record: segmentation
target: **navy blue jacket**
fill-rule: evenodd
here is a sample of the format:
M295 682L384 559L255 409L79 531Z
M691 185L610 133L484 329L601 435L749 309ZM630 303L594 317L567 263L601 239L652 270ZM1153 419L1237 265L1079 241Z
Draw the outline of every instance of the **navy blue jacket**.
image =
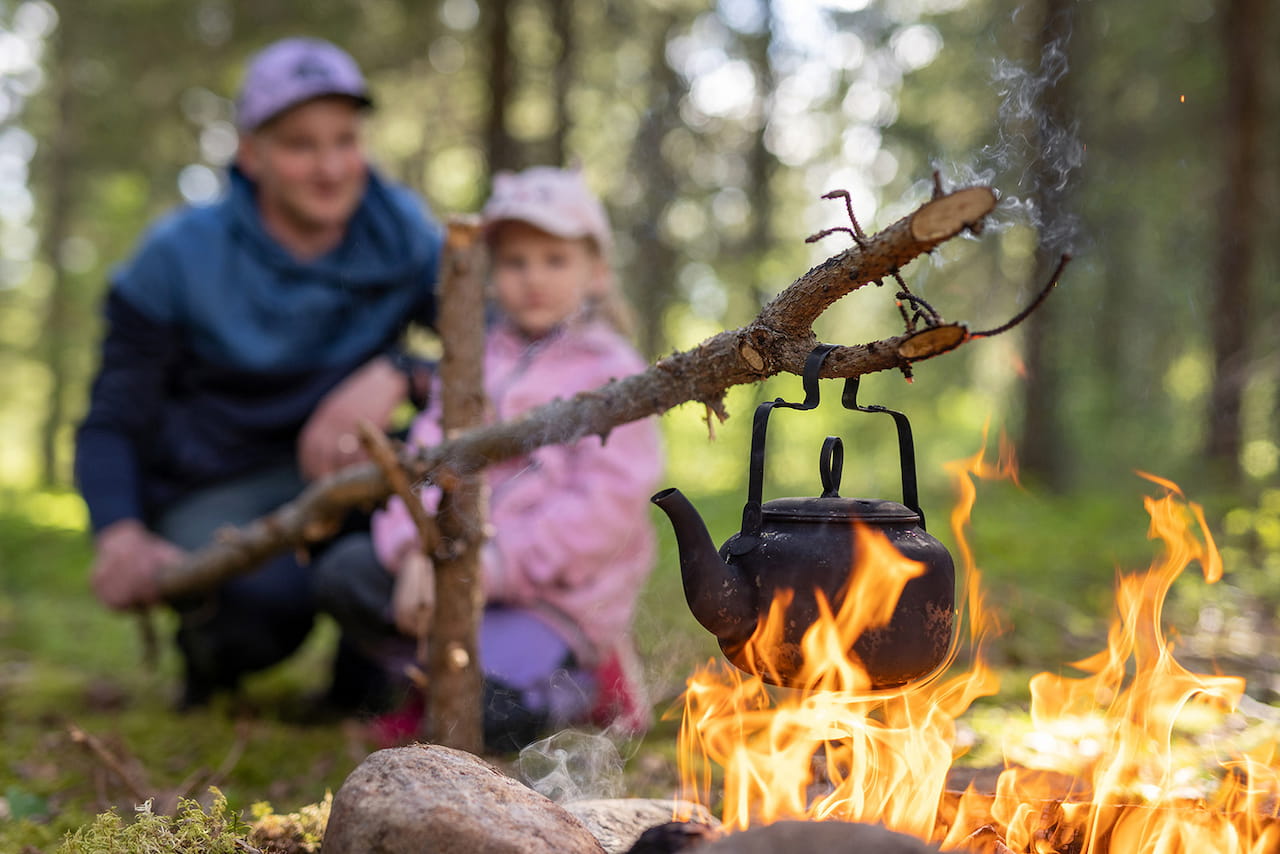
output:
M107 330L87 415L77 433L76 477L95 531L126 517L149 521L157 509L189 492L261 467L293 459L299 431L324 395L368 359L394 349L408 322L435 323L435 279L443 235L414 194L371 173L368 188L340 246L314 261L299 262L267 234L260 219L251 182L233 168L228 194L213 205L184 208L160 220L147 234L135 256L115 272L105 303Z

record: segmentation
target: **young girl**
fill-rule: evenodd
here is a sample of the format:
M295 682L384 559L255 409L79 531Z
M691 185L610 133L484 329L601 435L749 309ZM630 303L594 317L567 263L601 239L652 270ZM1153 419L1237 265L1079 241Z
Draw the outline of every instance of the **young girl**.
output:
M519 748L542 730L592 718L638 732L647 725L649 711L632 663L629 629L636 600L652 563L654 548L648 501L663 467L657 427L652 418L613 429L604 443L595 435L570 444L544 447L488 468L490 539L482 549L481 573L486 605L478 640L484 677L486 745L496 749ZM645 364L625 339L626 313L609 268L611 238L606 213L577 172L537 167L518 174L500 173L482 216L491 252L491 293L501 316L486 335L485 386L493 420L510 420L532 408L643 370ZM394 498L373 520L372 537L381 579L361 579L348 558L361 547L339 542L316 566L317 596L348 632L382 646L384 660L397 623L407 631L413 623L411 588L424 568L414 526L404 505ZM413 422L410 441L427 447L442 439L437 402ZM431 510L438 496L430 488L422 496Z

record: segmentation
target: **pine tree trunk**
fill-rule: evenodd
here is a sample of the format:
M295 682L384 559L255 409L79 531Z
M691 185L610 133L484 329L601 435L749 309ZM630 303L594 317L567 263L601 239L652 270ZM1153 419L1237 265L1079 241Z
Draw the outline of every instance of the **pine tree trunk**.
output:
M49 190L46 219L41 238L44 254L51 271L51 283L45 306L42 337L43 357L49 376L47 406L41 427L41 464L40 479L45 486L52 486L65 482L58 440L66 421L66 388L69 370L70 344L68 339L71 307L70 281L60 255L69 232L73 209L73 188L75 172L74 139L75 95L69 79L72 54L69 42L71 21L64 20L54 41L55 48L51 63L55 107L54 124L49 140L49 151L44 167Z
M1060 355L1060 315L1055 305L1034 313L1023 330L1023 355L1027 375L1024 385L1022 429L1018 444L1020 466L1025 477L1053 491L1065 491L1072 466L1064 399L1065 385ZM1038 72L1046 81L1040 93L1037 153L1029 167L1035 181L1037 206L1041 214L1039 242L1030 284L1034 288L1050 274L1063 247L1052 245L1046 225L1059 222L1068 215L1069 198L1065 186L1061 185L1049 133L1068 127L1073 110L1068 75L1057 76L1052 68L1056 57L1062 60L1071 36L1073 0L1043 0L1044 18L1040 33L1040 68Z
M771 0L762 0L764 18L759 34L747 38L747 54L757 89L754 110L758 124L753 135L748 157L749 171L748 197L752 220L745 250L752 257L760 257L774 242L772 219L774 204L772 183L777 167L777 159L768 148L767 139L776 83L770 53L772 47L775 20ZM763 265L752 264L755 274L751 289L757 307L766 303L769 297L768 284L763 277Z
M1249 358L1251 297L1251 280L1257 251L1255 226L1260 206L1255 184L1259 163L1263 126L1263 51L1274 48L1265 44L1265 21L1270 8L1269 0L1221 0L1223 49L1227 65L1225 92L1223 185L1219 205L1219 234L1212 320L1213 379L1208 417L1206 453L1228 485L1237 483L1240 475L1239 459L1243 438L1241 415L1243 396L1250 374Z
M511 0L490 0L481 6L488 20L487 32L489 44L489 110L486 126L486 150L491 174L500 170L519 168L516 144L509 131L508 116L515 76L510 40L510 20Z
M567 139L571 123L569 111L569 95L574 79L576 43L571 0L549 0L551 25L560 42L553 73L554 128L551 140L550 163L561 166L567 166L569 156Z
M648 109L639 127L631 153L630 168L648 190L642 195L636 220L631 224L630 233L635 246L636 257L643 259L644 281L638 281L630 292L640 320L640 351L651 360L659 355L664 313L674 298L677 277L676 254L663 237L661 224L669 202L678 197L678 187L674 171L662 153L662 142L669 131L680 124L678 112L680 103L687 92L687 85L677 71L670 66L666 56L666 48L676 24L674 17L669 17L654 32L654 40L650 48Z

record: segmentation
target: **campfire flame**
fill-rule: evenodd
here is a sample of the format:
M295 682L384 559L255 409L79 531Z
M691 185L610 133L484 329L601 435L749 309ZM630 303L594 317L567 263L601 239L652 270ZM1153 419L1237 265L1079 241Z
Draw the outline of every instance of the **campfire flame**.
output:
M979 852L1172 854L1177 851L1258 854L1280 850L1280 760L1274 743L1225 760L1216 790L1209 794L1193 789L1174 755L1174 729L1180 716L1193 707L1218 715L1234 710L1244 693L1243 678L1193 673L1176 661L1162 625L1162 607L1175 578L1196 562L1209 583L1219 579L1224 567L1201 510L1168 480L1140 472L1164 493L1144 502L1151 519L1149 535L1164 547L1148 571L1118 577L1115 615L1105 650L1072 665L1083 677L1040 673L1030 681L1033 731L1071 744L1043 763L1007 764L992 792L947 790L948 771L958 753L955 722L975 700L998 691L998 676L983 660L984 641L1000 628L984 604L979 574L965 533L976 498L976 478L1017 478L1011 455L1004 445L997 463L989 464L982 453L950 465L960 494L951 522L964 577L967 638L954 646L942 673L897 690L873 692L866 672L848 650L863 631L886 623L903 585L923 568L901 557L878 533L859 529L859 564L838 612L820 599L820 618L804 637L803 690L779 689L724 663L711 662L688 680L679 745L682 798L710 807L715 768L722 770L722 821L730 831L795 818L878 823L952 849ZM749 643L757 672L767 672L791 597L777 597Z

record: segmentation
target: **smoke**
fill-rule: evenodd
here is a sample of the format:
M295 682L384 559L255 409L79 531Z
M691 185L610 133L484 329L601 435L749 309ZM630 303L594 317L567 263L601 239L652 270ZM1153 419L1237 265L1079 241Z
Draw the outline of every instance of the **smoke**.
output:
M1041 246L1053 254L1075 251L1081 228L1078 215L1070 209L1070 184L1085 162L1085 148L1079 137L1079 121L1066 112L1072 106L1069 98L1054 90L1067 78L1070 19L1062 13L1049 23L1057 35L1044 43L1037 68L1029 68L1003 57L992 62L990 82L1000 96L995 141L982 149L975 163L955 164L932 163L948 187L981 184L997 187L1001 194L1001 203L988 225L999 230L1022 222L1038 230Z
M617 798L623 794L623 761L614 743L605 734L597 735L575 730L564 730L521 749L517 762L520 775L531 788L557 803L562 803L589 798Z

